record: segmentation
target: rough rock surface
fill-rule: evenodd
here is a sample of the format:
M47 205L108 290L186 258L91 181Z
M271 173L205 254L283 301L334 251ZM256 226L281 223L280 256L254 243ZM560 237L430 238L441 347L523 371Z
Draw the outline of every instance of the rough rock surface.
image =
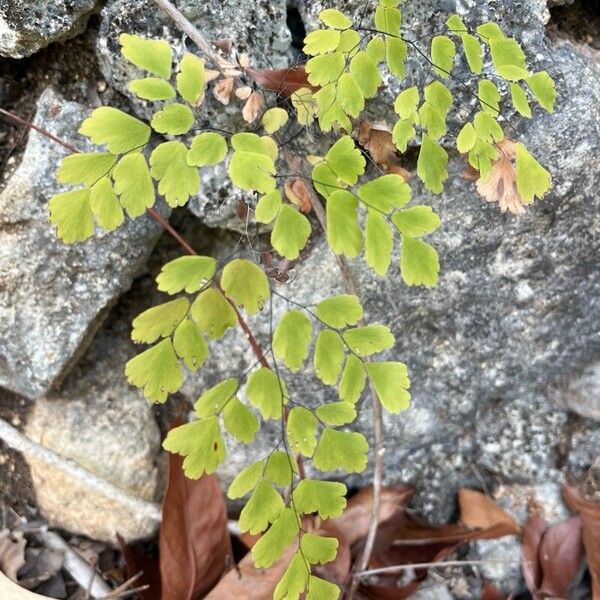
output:
M593 273L600 243L597 188L600 173L596 159L600 146L600 80L594 59L568 41L550 45L543 32L547 9L543 2L460 3L461 11L471 8L473 23L497 18L509 32L523 40L529 55L540 59L539 68L547 67L557 80L559 96L555 115L536 112L533 122L512 121L520 136L554 175L555 188L547 199L536 204L520 219L501 214L496 206L486 205L463 178L461 159L454 159L444 194L433 196L414 183L417 202L432 205L442 217L443 227L431 238L442 256L442 276L436 290L408 289L394 275L386 281L376 280L359 261L354 267L362 289L369 319L387 321L398 335L398 343L392 355L406 360L412 374L413 406L405 415L386 419L386 479L391 482L400 479L418 487L415 505L436 521L451 517L455 486L477 482L476 472L485 476L498 475L508 483L531 484L557 480L567 413L550 390L557 382L580 378L581 369L599 360L600 286ZM322 243L317 241L310 258L298 267L296 279L283 293L306 304L339 290L339 276L332 257ZM254 360L234 333L221 348L216 348L213 366L228 373L245 370ZM455 3L413 4L422 25L426 15L456 10ZM306 402L328 396L321 387L304 378L299 392ZM368 433L370 414L365 408L362 425ZM413 31L418 36L429 31L429 23ZM235 475L237 464L231 470L226 465L227 476Z
M124 290L129 288L134 277L144 269L146 261L160 233L160 228L145 217L129 223L114 233L99 232L85 243L68 246L58 240L47 216L47 202L52 195L67 188L57 183L53 175L59 162L69 151L37 133L32 133L20 165L0 195L0 385L30 398L38 397L61 379L90 340L109 308ZM75 133L87 112L87 108L72 102L68 102L49 87L39 98L35 123L68 140L82 140Z
M93 473L141 499L155 501L162 488L159 474L160 434L150 404L126 383L123 371L125 362L136 352L129 338L131 313L123 317L124 306L114 311L96 336L92 345L67 378L59 391L37 400L28 421L26 433L33 439L66 458L73 460ZM145 538L154 533L159 523L142 517L53 467L29 457L29 463L39 508L51 525L101 540L116 542L116 532L128 539Z
M76 35L84 29L90 14L98 4L98 0L55 0L48 2L41 0L11 0L3 3L0 7L0 55L16 58L28 56L56 41L63 40Z

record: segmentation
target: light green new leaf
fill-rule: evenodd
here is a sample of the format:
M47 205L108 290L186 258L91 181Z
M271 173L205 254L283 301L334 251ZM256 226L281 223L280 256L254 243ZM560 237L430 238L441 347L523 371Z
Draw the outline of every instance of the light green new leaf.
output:
M343 13L336 9L325 9L319 13L319 20L324 24L329 27L337 29L346 29L352 26L352 20Z
M90 199L90 205L93 213L99 226L108 231L112 231L119 227L124 221L124 217L123 210L116 195L110 180L108 177L103 177L91 188Z
M167 338L133 358L126 364L125 373L129 383L139 388L144 388L143 393L150 401L164 403L169 393L175 393L183 383L183 373L174 350L171 340Z
M345 496L347 491L346 486L342 483L308 479L304 479L299 482L293 492L293 499L296 510L300 513L305 514L317 513L322 519L335 518L341 516L347 504Z
M370 380L380 401L384 408L390 412L395 414L408 409L410 402L410 395L408 391L410 384L407 367L403 363L397 362L384 362L380 363L368 363L365 365Z
M162 110L154 114L151 121L151 125L154 130L158 132L173 135L178 135L188 133L194 122L194 115L191 109L185 105L177 103L172 103L164 106Z
M189 301L185 298L179 298L151 308L143 312L134 319L132 324L133 328L131 336L133 341L137 343L152 343L161 337L166 337L171 335L179 324L187 315L189 308Z
M286 426L286 431L290 446L293 452L308 457L312 457L317 441L316 437L317 433L317 420L311 411L303 407L295 407L290 411Z
M325 157L327 164L340 179L351 185L356 184L360 175L364 173L366 162L364 157L350 136L346 135L340 138L329 150Z
M456 143L458 151L462 154L466 153L471 151L475 145L477 138L477 134L474 128L472 123L466 123L462 129L457 137Z
M358 223L358 199L352 194L344 190L337 190L329 196L326 207L327 225L327 239L328 243L335 254L343 254L350 258L354 258L359 255L363 247L363 235Z
M342 74L338 82L338 101L340 106L345 113L354 118L358 117L363 110L365 105L365 98L363 94L362 89L358 81L353 74L351 72Z
M173 260L164 265L156 279L158 285L158 289L173 295L185 290L185 292L190 294L196 292L210 280L214 275L216 268L216 260L208 256L184 256Z
M121 204L131 218L135 218L142 215L146 209L152 207L155 202L155 191L146 159L141 153L133 153L125 156L118 162L112 173L115 191L120 197Z
M403 234L401 246L401 257L400 264L402 277L405 283L410 286L419 285L423 285L427 287L435 287L437 284L440 266L437 251L430 245L422 241Z
M380 2L376 9L375 16L375 26L378 31L395 36L400 36L400 29L402 20L400 11L398 10L397 6L389 6Z
M180 65L180 71L176 79L178 92L184 100L193 106L198 106L202 101L204 97L206 84L205 83L205 64L203 60L192 54L186 53L181 60Z
M349 473L360 473L366 468L367 462L368 443L364 435L356 432L348 432L325 428L318 442L313 458L314 467L323 472L332 471L338 469L342 469Z
M448 113L452 105L452 96L448 88L438 81L434 81L424 89L425 102L419 111L419 116L421 123L427 130L429 135L434 139L438 139L447 132L446 120Z
M135 79L129 84L128 89L140 98L152 101L159 101L173 99L176 95L175 91L173 88L168 82L163 79L155 77L149 77L141 79Z
M238 323L235 311L231 305L221 292L213 288L209 288L202 292L193 303L191 309L191 315L193 319L199 326L202 332L208 335L209 339L218 339L222 337L227 329L232 327L236 327Z
M122 47L121 52L124 57L130 62L143 69L168 80L171 74L172 50L169 44L163 40L155 40L145 39L139 36L124 33L119 36L119 41Z
M395 338L387 326L380 324L373 324L346 330L343 334L344 340L354 353L360 356L370 356L388 349L392 348L395 342Z
M287 451L279 451L272 452L267 461L264 474L265 478L272 482L277 486L282 488L290 486L295 475L298 474L298 466L295 457L288 455Z
M365 98L371 98L377 95L377 91L382 83L382 78L376 63L367 52L359 51L352 59L350 63L350 72L357 82Z
M409 202L412 196L412 191L410 187L400 175L394 174L388 174L376 178L359 187L357 192L360 199L369 207L385 213L389 213L395 208L401 208Z
M305 37L303 51L306 55L313 56L323 54L336 50L340 44L340 31L328 29L319 29L311 32Z
M386 50L384 38L377 36L371 39L368 43L366 48L366 52L373 62L377 65L385 60Z
M339 385L339 396L340 400L353 404L357 403L364 389L366 381L366 374L363 362L353 354L349 354Z
M536 197L540 199L552 188L552 179L550 173L529 153L527 149L521 142L516 145L516 180L517 190L524 204L532 203Z
M297 259L300 254L300 251L304 249L311 233L311 225L309 220L295 208L287 204L283 204L277 216L271 235L271 243L274 249L282 256L291 260Z
M479 25L476 30L479 35L489 44L490 40L497 38L505 38L505 35L497 24L492 22Z
M463 21L460 16L454 14L449 17L446 22L447 27L451 32L459 35L468 31Z
M500 93L496 85L491 80L485 79L479 82L478 95L483 110L491 114L494 118L498 116L500 112L500 104L499 104L501 97Z
M215 165L222 161L227 154L228 150L226 141L222 135L214 132L206 132L194 137L187 155L187 163L190 165L200 167L208 165Z
M409 142L416 136L416 131L413 125L413 119L398 120L395 125L392 132L392 139L395 145L402 153L406 152Z
M268 224L274 220L282 207L282 202L280 190L276 189L261 197L258 202L255 209L255 220L260 223Z
M93 185L110 172L116 161L117 157L110 153L76 153L63 158L56 173L56 178L60 183L77 184L82 184L88 187Z
M532 114L531 108L526 93L518 83L510 83L510 90L512 102L515 109L524 117L531 118Z
M291 371L299 371L308 355L308 351L312 336L312 325L310 320L306 314L297 310L290 310L282 318L276 328L273 337L273 350L277 358L283 361Z
M386 53L388 69L393 75L400 79L405 78L405 65L408 51L406 43L401 39L397 38L387 37L385 42L386 46Z
M224 267L221 278L221 286L226 296L234 302L240 309L244 309L249 314L254 314L260 311L270 296L269 282L265 273L257 264L245 259L234 259Z
M525 81L541 106L550 113L554 112L554 107L557 95L555 84L551 77L546 71L542 71L529 76Z
M363 317L363 310L359 298L354 295L338 295L326 299L320 302L316 306L316 317L331 327L338 329L345 327L347 325L354 325L360 321Z
M344 362L345 356L344 345L339 335L334 331L327 329L323 329L317 337L314 354L314 369L317 376L325 385L334 385L339 377Z
M260 411L264 419L280 419L283 413L283 406L288 403L286 384L279 378L275 372L265 367L262 367L250 374L247 381L246 391L246 395L251 404Z
M370 209L366 217L365 228L365 258L368 264L381 278L387 274L391 261L391 255L393 248L393 231L383 215Z
M432 39L431 48L431 58L436 72L443 78L448 78L452 72L454 60L456 53L456 46L453 40L446 36L442 35L438 35Z
M284 109L279 107L274 107L265 111L261 122L263 127L268 134L272 134L276 132L288 122L289 118L288 112Z
M283 511L285 507L282 497L273 487L269 482L263 480L258 483L248 501L242 510L240 515L238 524L241 531L256 534L265 531L269 525L275 521Z
M249 133L240 133L234 135L231 140L234 151L230 161L228 172L233 183L240 189L259 192L265 194L276 188L276 181L273 176L276 172L274 159L269 155L269 151L264 141L258 135Z
M435 231L440 225L441 221L438 215L434 212L430 206L423 206L422 205L412 207L396 213L392 216L392 221L400 233L415 237L419 237Z
M64 243L69 244L86 240L94 234L94 224L90 201L90 190L86 188L61 193L57 194L50 199L48 205L50 222L57 227L57 235Z
M343 53L337 51L331 53L313 57L307 62L305 68L308 75L308 82L313 86L325 86L330 83L337 81L340 77L344 69L345 63L345 57Z
M325 161L322 161L313 168L312 175L312 180L316 190L327 199L332 193L339 189L347 187L346 184L338 180L337 176Z
M305 600L338 600L340 593L338 586L328 581L312 575L309 577L308 588L308 592Z
M517 41L511 38L506 38L494 37L489 42L492 60L497 73L502 77L508 80L515 81L522 79L528 76L525 54Z
M445 119L453 104L453 100L451 92L445 85L438 81L435 81L424 88L424 96L425 102L431 105L441 113Z
M472 73L479 75L483 69L482 46L477 38L470 34L466 33L460 36L461 38L467 62Z
M447 131L446 116L443 114L432 105L427 103L424 103L419 110L419 119L422 126L426 129L429 136L436 140L445 135Z
M202 365L210 353L206 342L197 324L188 319L184 319L179 325L175 331L173 338L173 346L178 356L183 360L189 370L196 372Z
M253 442L257 432L260 430L260 425L256 416L250 409L237 398L233 398L225 407L223 413L223 422L226 429L238 442L246 444Z
M447 167L448 161L448 155L442 146L428 135L424 134L422 137L422 142L417 165L417 173L427 189L434 193L441 193L443 189L443 183L448 177Z
M105 145L112 154L122 154L141 147L148 143L151 133L150 127L141 121L115 108L109 107L101 107L94 110L88 118L84 120L78 132L89 138L96 145Z
M308 88L301 88L292 94L291 99L292 104L296 112L296 116L299 124L304 125L310 125L314 120L314 116L317 110L317 106L312 91Z
M258 540L252 548L252 555L256 568L268 568L277 560L281 557L286 546L290 545L296 538L299 532L299 523L293 508L284 508L269 530Z
M155 148L150 157L151 176L159 182L158 191L162 194L169 205L174 208L185 204L190 196L197 194L200 186L200 177L197 168L188 165L186 160L188 150L182 142L176 141L169 141L161 144Z
M307 566L306 561L299 549L293 556L282 577L275 588L273 595L273 600L298 600L305 590L308 584L310 572L310 568Z
M228 489L227 494L228 497L233 500L243 497L255 488L258 483L262 478L266 461L263 459L244 468L238 473L231 483Z
M394 105L394 109L401 119L412 119L417 110L417 107L420 100L420 95L418 87L414 86L403 91L397 96Z
M330 403L319 406L316 410L317 417L324 423L331 426L342 426L351 423L356 419L357 415L356 409L352 403L345 401L339 401L341 402Z
M220 413L223 409L235 396L239 386L239 381L235 378L229 378L210 388L197 399L194 405L194 409L199 417L206 418Z
M336 555L339 542L336 538L325 537L310 533L306 533L302 535L300 546L305 559L312 565L317 564L325 564L333 560Z
M352 29L348 29L341 32L340 37L340 43L337 49L342 52L347 53L351 56L355 55L357 51L361 41L361 35L356 31Z
M504 140L504 133L499 123L492 115L487 112L482 111L477 113L473 122L476 133L479 138L489 143L498 142Z
M163 443L163 448L168 451L185 457L183 464L184 475L191 479L198 479L204 474L214 473L219 465L224 461L226 454L225 446L216 417L212 417L206 420L199 420L171 429Z

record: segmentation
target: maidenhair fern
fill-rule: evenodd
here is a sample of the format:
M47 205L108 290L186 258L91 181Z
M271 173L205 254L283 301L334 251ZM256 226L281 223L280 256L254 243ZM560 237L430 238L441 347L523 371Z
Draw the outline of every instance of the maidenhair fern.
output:
M489 199L497 179L513 195L500 206L517 210L545 195L551 185L550 175L520 142L508 141L498 119L507 96L518 114L530 118L534 101L551 113L557 94L548 72L530 73L522 47L492 22L471 29L456 14L447 20L447 30L432 38L428 49L402 35L402 13L396 0L379 0L371 27L354 27L351 18L334 8L320 12L322 27L305 38L306 78L283 102L280 95L256 89L243 66L221 61L222 73L210 72L201 58L187 52L173 71L173 53L168 42L124 34L120 37L123 56L140 69L140 77L130 82L129 90L141 99L158 103L149 125L113 107L98 107L81 125L80 133L101 149L65 157L56 174L59 181L76 187L53 197L49 203L50 219L64 243L81 242L91 237L97 227L111 231L153 206L160 195L170 207L183 206L201 190L202 171L227 160L231 184L255 195L254 220L271 227L270 244L283 261L298 261L312 233L312 223L301 208L311 204L310 198L299 199L289 182L300 177L305 191L313 187L326 203L326 240L333 253L352 259L362 256L377 276L386 277L397 251L401 276L407 285L436 286L440 267L437 250L426 240L442 223L431 207L412 202L412 191L404 176L395 169L373 177L367 173L367 161L354 136L358 118L383 85L382 64L391 78L404 79L409 53L431 66L431 80L423 87L407 87L398 94L393 106L397 119L387 134L394 150L402 154L418 144L417 174L428 191L442 193L452 144L478 174L478 189ZM273 327L268 353L254 347L260 362L250 372L229 377L207 390L194 403L196 419L169 432L163 447L184 456L183 469L191 479L216 471L227 456L225 434L246 445L253 442L265 421L281 421L283 437L268 456L242 469L227 491L231 499L248 498L239 520L240 530L262 535L251 551L257 567L270 567L291 543L298 547L275 592L275 598L321 600L338 598L339 588L313 574L313 567L334 560L339 541L316 534L310 517L337 518L346 506L346 487L341 483L306 478L301 462L309 459L320 473L362 472L367 464L367 438L349 429L368 381L385 410L395 414L408 409L410 380L404 363L379 358L394 347L395 337L386 324L365 322L360 298L347 294L315 299L312 306L303 306L288 298L288 309ZM211 345L240 324L249 334L243 316L265 313L278 286L261 265L242 257L220 264L210 256L183 256L165 264L157 278L158 289L173 298L140 314L133 322L132 339L148 347L126 364L126 378L153 402L163 402L183 385L184 371L197 372L209 356ZM243 114L254 127L230 135L197 126L197 115L212 79L215 94L222 103L244 99L250 109ZM303 167L290 174L281 155L289 152L280 136L290 127L318 128L323 132L334 131L336 139L324 156L296 157ZM479 81L472 93L479 105L452 141L446 124L455 104L451 89L459 56ZM309 369L338 395L335 400L311 408L289 394L286 380Z

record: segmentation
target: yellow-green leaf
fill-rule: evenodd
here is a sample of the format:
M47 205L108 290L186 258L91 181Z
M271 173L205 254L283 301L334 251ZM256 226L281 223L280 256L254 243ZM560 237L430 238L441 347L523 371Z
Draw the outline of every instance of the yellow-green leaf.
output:
M279 107L273 107L264 112L261 123L268 134L272 134L276 132L288 122L289 118L288 112L284 109Z
M410 286L419 285L423 285L427 287L435 287L437 284L440 266L437 251L430 245L420 240L407 235L403 235L401 246L401 271L402 277L405 283Z
M136 79L131 82L128 87L129 90L140 98L147 100L156 101L168 100L174 98L176 95L175 91L169 83L163 79L155 77L148 77L141 79Z
M228 150L226 141L223 136L215 132L205 132L194 137L187 155L187 164L199 167L209 165L214 165L224 160Z
M552 179L550 173L533 157L522 143L516 144L516 180L517 190L524 204L532 203L536 197L542 199L552 186Z
M366 363L365 366L370 380L381 403L387 411L395 414L408 409L410 402L410 395L408 391L410 384L407 367L402 362L384 362L380 363Z
M159 181L158 190L165 198L170 207L184 206L189 197L197 194L200 186L200 177L197 168L187 164L187 147L180 141L170 141L161 144L155 148L150 157L151 173L153 178Z
M172 135L178 135L188 133L194 122L194 115L191 109L187 106L177 103L172 103L164 106L164 108L152 116L151 125L154 130L160 133L164 133Z
M275 372L265 367L262 367L251 373L248 379L246 389L246 395L251 404L260 411L264 419L280 419L283 413L284 404L287 404L287 390L283 381L279 378Z
M158 285L158 289L173 295L183 291L190 294L196 292L208 282L214 275L216 268L216 260L208 256L183 256L169 262L163 266L160 273L156 279Z
M393 231L383 215L373 210L369 210L367 214L365 225L365 258L368 264L381 278L387 274L391 261L391 255L393 247Z
M206 342L197 324L189 319L185 319L178 325L173 337L173 345L177 354L184 362L189 370L196 372L202 365L210 353Z
M309 220L296 209L288 204L284 204L277 215L271 236L271 243L274 249L282 256L291 260L298 258L300 251L304 249L311 233L311 226Z
M339 431L326 427L319 440L313 456L313 465L319 470L324 472L342 469L349 473L360 473L366 468L367 462L368 443L364 435L354 432Z
M426 134L422 135L422 142L417 164L417 173L427 189L434 193L441 193L443 189L443 184L448 176L447 168L448 160L448 156L446 152L439 143Z
M327 241L335 254L343 254L350 258L356 258L363 248L363 235L358 223L358 199L352 194L344 190L337 190L329 196L326 207L327 219Z
M113 170L112 175L114 182L115 192L120 195L120 201L130 217L134 218L142 215L146 209L152 207L155 202L155 189L145 157L141 153L137 152L122 157Z
M342 340L336 332L329 329L323 329L317 337L315 347L313 364L316 375L326 385L334 385L338 379L345 359L345 352Z
M265 273L259 266L248 260L244 259L234 259L225 266L222 273L221 282L221 286L227 297L234 301L239 308L243 309L249 314L254 314L260 311L270 296L269 282Z
M57 194L51 198L48 204L50 222L57 227L57 235L64 243L69 244L86 240L94 234L94 224L90 201L90 189L84 189L74 190Z
M221 292L213 288L209 288L198 295L191 308L191 316L203 332L207 334L210 339L218 339L222 337L227 329L238 325L237 316L234 309Z
M299 371L308 356L308 350L312 337L312 325L310 320L304 313L297 310L289 310L282 318L276 328L273 337L273 350L277 358L283 361L291 371Z
M108 153L76 153L63 158L56 173L56 178L60 183L77 184L82 184L88 187L92 186L102 178L107 175L115 164L117 158L114 154Z
M412 207L395 213L392 217L392 221L400 233L415 237L419 237L435 231L440 225L441 221L438 215L434 212L430 206L421 206Z
M204 97L206 84L205 83L205 64L202 59L190 53L186 53L181 60L180 65L180 71L177 76L177 89L181 97L187 102L193 106L198 106L202 101Z
M452 72L454 59L456 54L456 47L454 41L448 37L443 35L434 36L431 43L431 58L435 70L442 78L448 78Z
M541 71L530 76L525 81L538 101L541 106L550 113L554 112L554 107L557 94L555 84L549 74L545 71Z
M292 452L308 457L312 457L317 441L316 437L317 433L317 420L311 411L303 407L294 407L290 412L287 420L286 431L290 447Z
M343 334L343 339L350 349L358 356L369 356L392 348L395 342L395 338L387 326L380 324L373 324L346 330Z
M187 315L189 308L189 301L183 297L153 307L143 312L134 319L132 325L133 328L131 336L133 341L137 343L152 343L161 337L166 337L171 335L179 324Z
M359 400L365 386L366 380L366 374L363 362L353 354L349 354L339 385L339 396L342 401L354 404Z
M124 219L123 210L116 195L110 180L108 177L102 177L96 184L92 186L90 196L90 205L93 213L99 226L108 231L113 231L123 223Z
M139 36L122 33L119 37L119 41L122 47L121 52L126 59L135 65L143 69L166 79L170 77L171 73L172 53L170 45L165 40L156 40L146 39Z

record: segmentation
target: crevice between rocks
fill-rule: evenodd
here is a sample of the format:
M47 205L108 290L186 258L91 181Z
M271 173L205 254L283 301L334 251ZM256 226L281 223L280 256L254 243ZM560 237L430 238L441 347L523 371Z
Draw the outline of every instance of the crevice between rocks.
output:
M571 4L549 7L551 17L546 27L548 36L554 41L566 39L592 48L600 52L600 0L576 0Z

